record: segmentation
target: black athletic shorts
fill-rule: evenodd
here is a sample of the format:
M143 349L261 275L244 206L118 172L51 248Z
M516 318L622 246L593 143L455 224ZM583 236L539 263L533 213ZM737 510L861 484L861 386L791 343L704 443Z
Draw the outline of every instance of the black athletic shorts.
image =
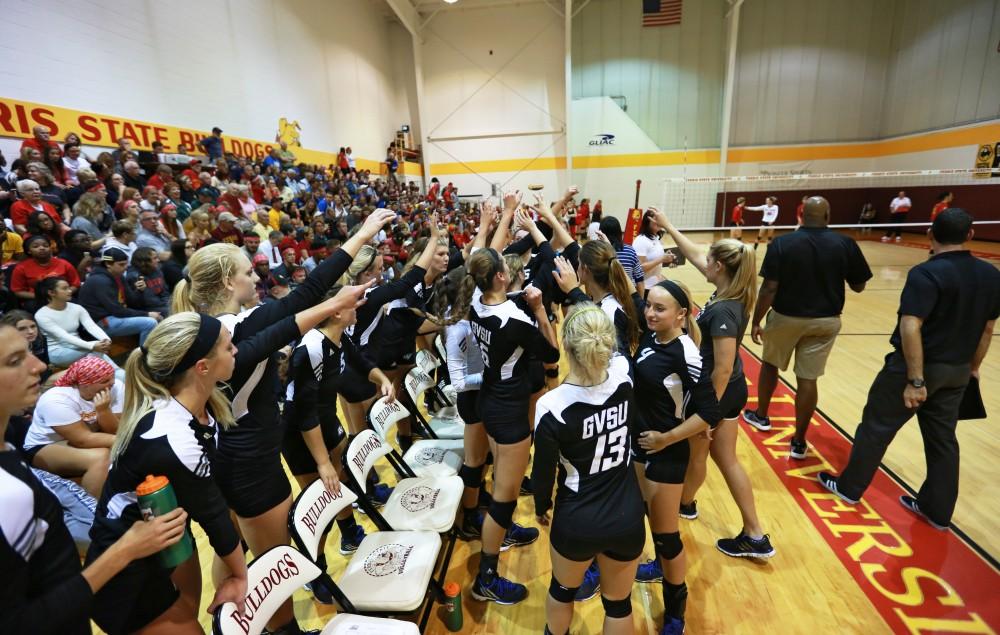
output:
M457 400L457 406L458 414L466 425L469 425L481 423L481 419L477 405L480 390L471 390L458 393Z
M363 402L374 397L377 392L376 386L367 377L363 377L349 366L345 366L337 380L337 390L339 395L343 396L346 401L353 404Z
M280 448L274 448L274 452L265 456L234 459L218 452L212 467L217 482L229 507L241 518L253 518L275 507L291 495L291 486L282 466Z
M668 446L658 452L647 454L645 450L638 446L637 440L633 442L633 454L637 462L645 465L645 477L650 481L667 484L683 484L686 471L690 456L690 447L687 438Z
M529 423L529 402L528 398L514 401L495 398L485 390L480 390L477 402L478 411L487 433L498 444L514 444L522 441L532 435Z
M286 430L282 448L282 454L291 473L295 476L313 474L317 472L317 467L310 451L304 440L302 433L293 422L286 422ZM323 435L324 442L328 450L332 450L345 440L347 436L339 421L335 417L333 421L326 421L320 425Z
M730 382L727 386L722 397L719 401L719 408L724 419L733 419L738 418L748 401L748 391L745 377L741 376L738 380Z
M645 543L645 526L641 523L614 535L597 537L587 536L581 533L579 524L571 522L560 522L559 516L555 516L552 522L550 534L550 541L553 548L566 559L578 562L590 561L599 554L619 561L628 562L638 559L643 551Z
M170 578L173 570L160 567L156 554L133 562L116 575L95 594L90 616L98 626L109 635L122 635L136 631L146 626L169 609L180 595ZM92 552L88 556L88 565L100 555Z

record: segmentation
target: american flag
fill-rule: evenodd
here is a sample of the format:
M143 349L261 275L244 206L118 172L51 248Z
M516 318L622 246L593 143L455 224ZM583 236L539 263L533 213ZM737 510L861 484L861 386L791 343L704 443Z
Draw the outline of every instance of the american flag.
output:
M653 26L679 25L681 23L682 11L682 0L642 0L642 8L643 12L642 23L642 27Z

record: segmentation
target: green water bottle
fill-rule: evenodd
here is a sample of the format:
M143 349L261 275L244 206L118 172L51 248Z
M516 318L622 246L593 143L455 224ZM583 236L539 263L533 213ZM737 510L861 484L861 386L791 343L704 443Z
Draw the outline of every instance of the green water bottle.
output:
M162 516L176 509L178 505L174 491L168 479L164 476L158 476L148 475L144 481L136 488L139 508L144 520L148 521L155 517ZM157 554L160 564L165 568L174 568L187 560L193 553L193 541L189 531L185 529L184 535L177 543L162 550Z
M463 612L461 602L461 587L455 581L445 584L444 591L446 597L445 608L445 625L450 632L458 632L462 630L463 624Z

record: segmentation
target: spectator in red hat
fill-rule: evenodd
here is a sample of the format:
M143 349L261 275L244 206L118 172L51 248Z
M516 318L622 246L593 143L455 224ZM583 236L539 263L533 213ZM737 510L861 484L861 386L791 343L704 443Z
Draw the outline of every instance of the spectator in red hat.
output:
M287 248L281 252L282 262L276 267L274 267L273 272L282 274L291 277L292 272L297 265L297 254L295 248Z
M271 273L269 263L266 255L258 253L251 260L254 271L258 278L255 285L259 300L263 300L267 295L270 284Z

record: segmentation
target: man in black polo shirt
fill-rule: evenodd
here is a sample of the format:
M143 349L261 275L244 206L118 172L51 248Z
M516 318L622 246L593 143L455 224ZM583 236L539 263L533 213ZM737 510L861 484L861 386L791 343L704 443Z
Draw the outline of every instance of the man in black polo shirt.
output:
M845 301L845 283L856 293L863 291L872 273L860 249L853 239L828 229L830 209L827 199L814 195L805 202L802 226L795 232L779 237L772 242L764 259L760 275L764 277L752 323L751 338L759 344L763 335L763 361L758 381L758 404L756 410L748 409L743 413L746 422L763 431L772 429L767 413L778 378L778 369L786 370L794 352L795 356L796 396L795 401L796 423L795 433L791 441L790 457L803 460L807 455L806 434L818 400L817 379L824 373L826 363L841 325L840 317ZM767 322L763 330L759 324L766 314Z
M991 343L994 322L1000 313L1000 272L992 265L973 257L962 244L972 238L972 217L962 209L950 208L938 215L928 233L935 256L910 270L901 295L898 323L890 341L895 350L886 357L885 365L872 384L848 463L838 478L822 471L817 477L825 487L849 503L856 503L867 489L889 445L900 428L916 413L925 447L927 476L916 497L903 495L899 502L940 530L948 528L958 495L959 453L956 429L960 406L971 377L979 378L979 369Z

